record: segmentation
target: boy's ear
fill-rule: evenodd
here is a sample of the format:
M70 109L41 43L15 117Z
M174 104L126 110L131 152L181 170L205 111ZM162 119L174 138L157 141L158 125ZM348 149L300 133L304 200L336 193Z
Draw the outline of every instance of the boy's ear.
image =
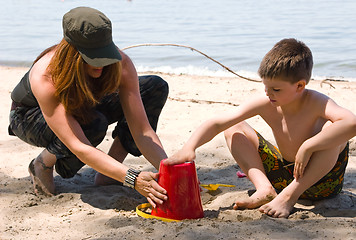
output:
M303 79L297 82L297 91L299 92L304 90L306 85L306 81Z

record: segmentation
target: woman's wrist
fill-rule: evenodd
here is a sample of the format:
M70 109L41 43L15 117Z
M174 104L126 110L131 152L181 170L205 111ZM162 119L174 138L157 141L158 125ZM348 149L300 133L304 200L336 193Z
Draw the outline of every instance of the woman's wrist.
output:
M138 176L141 172L141 171L131 168L127 170L124 182L123 183L124 186L129 187L135 189L136 181L136 180Z

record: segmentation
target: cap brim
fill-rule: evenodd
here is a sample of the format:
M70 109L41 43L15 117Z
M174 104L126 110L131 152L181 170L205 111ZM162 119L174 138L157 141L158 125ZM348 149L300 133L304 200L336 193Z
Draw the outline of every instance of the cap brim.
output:
M122 58L116 45L113 42L107 46L99 48L85 48L77 47L78 50L85 62L92 66L97 67L103 67L117 62L121 60Z

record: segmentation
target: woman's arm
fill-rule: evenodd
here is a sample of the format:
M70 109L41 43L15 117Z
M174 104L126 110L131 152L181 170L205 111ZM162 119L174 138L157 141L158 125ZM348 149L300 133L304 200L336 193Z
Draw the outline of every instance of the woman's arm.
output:
M109 156L92 146L82 130L82 129L78 122L70 115L66 112L63 106L54 95L54 88L49 77L37 77L35 72L31 79L31 86L34 93L39 104L44 117L48 125L56 135L69 149L75 155L86 164L106 175L112 177L121 182L123 182L126 174L127 167L123 165L121 166Z
M167 156L157 135L149 123L141 98L139 89L138 78L134 65L127 55L121 53L123 58L122 65L123 72L119 90L120 94L120 99L127 123L137 146L145 158L152 163L155 168L159 169L160 160L167 158Z
M48 125L56 135L68 148L75 155L84 163L88 165L103 174L119 181L124 183L124 181L128 167L122 164L103 152L92 146L88 139L86 137L81 127L74 117L67 113L62 105L54 95L55 90L51 79L46 71L46 65L41 67L41 61L40 63L36 63L31 71L31 88L39 104L44 117ZM136 183L136 190L146 197L153 206L155 206L154 202L161 203L166 199L165 193L167 192L154 181L156 176L152 173L142 172L138 178L140 178Z

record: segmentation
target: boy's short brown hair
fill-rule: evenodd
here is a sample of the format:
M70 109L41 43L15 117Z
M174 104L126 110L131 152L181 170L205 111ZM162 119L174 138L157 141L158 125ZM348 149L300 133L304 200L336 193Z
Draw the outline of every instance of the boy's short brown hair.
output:
M289 39L284 39L275 44L273 48L265 55L260 65L258 72L259 76L264 79L273 79L279 77L285 78L288 82L295 83L303 79L308 83L311 77L312 70L313 64L313 59L312 54L310 50L304 43L293 38Z

